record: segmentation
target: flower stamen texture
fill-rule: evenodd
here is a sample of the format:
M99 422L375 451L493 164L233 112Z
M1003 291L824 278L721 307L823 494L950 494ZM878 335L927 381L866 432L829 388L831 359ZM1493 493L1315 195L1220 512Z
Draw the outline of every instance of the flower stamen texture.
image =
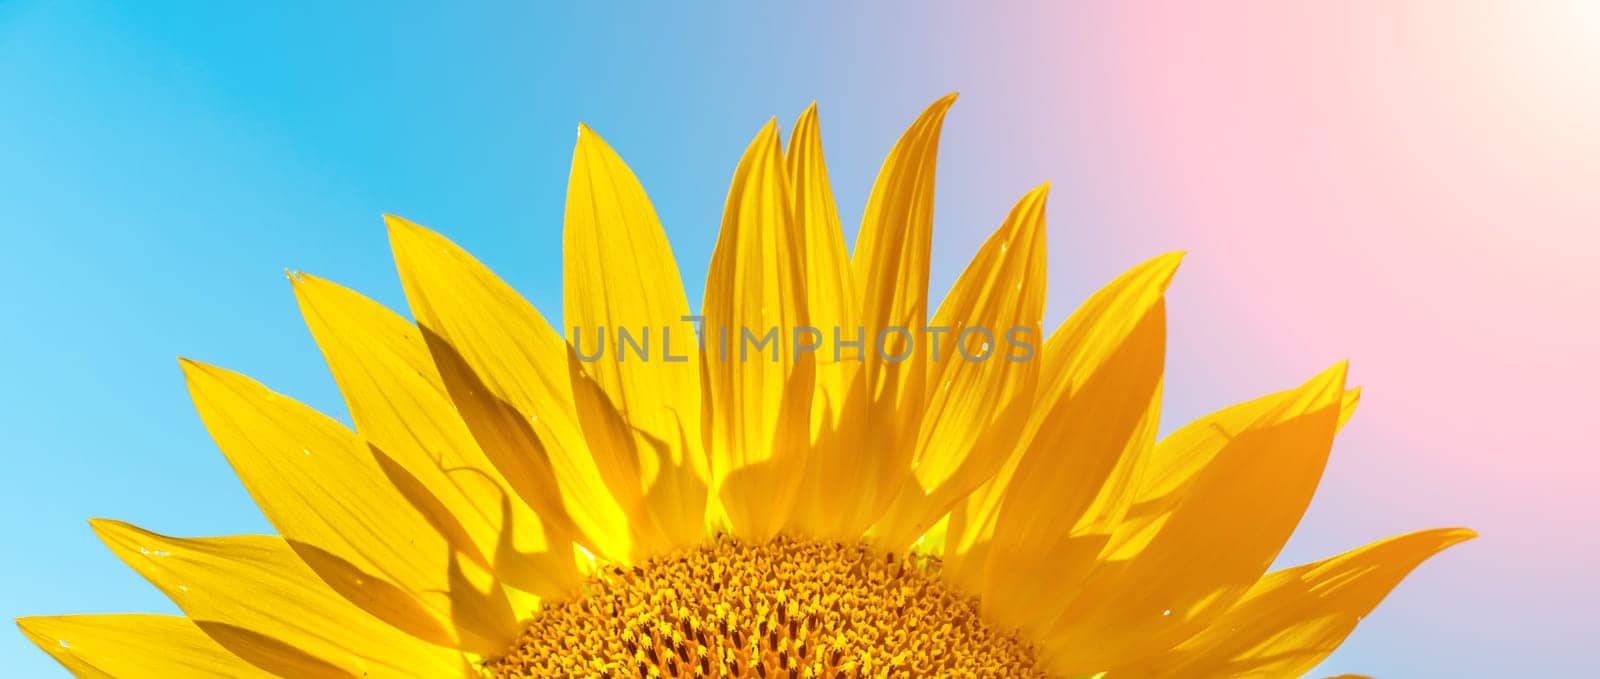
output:
M647 561L635 567L607 567L590 580L585 596L540 610L507 655L485 666L492 678L596 676L621 677L960 677L967 676L1041 677L1028 648L1014 637L987 626L974 599L955 593L937 579L937 560L884 553L862 544L815 541L782 536L755 546L724 535L707 545Z

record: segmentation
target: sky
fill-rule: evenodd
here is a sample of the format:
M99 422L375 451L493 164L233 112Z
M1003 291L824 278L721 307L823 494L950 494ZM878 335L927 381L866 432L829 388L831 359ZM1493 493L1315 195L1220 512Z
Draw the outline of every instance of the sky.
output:
M571 150L580 120L602 134L639 175L660 213L692 299L699 299L732 169L745 144L772 115L786 128L808 103L818 102L831 175L850 239L883 154L921 108L951 90L962 94L947 120L939 164L931 294L938 299L1019 195L1050 179L1048 321L1052 325L1101 284L1150 255L1189 251L1171 291L1163 431L1227 404L1290 386L1345 357L1364 393L1361 411L1340 438L1318 496L1282 562L1306 562L1408 529L1465 524L1483 535L1425 564L1318 671L1395 677L1576 676L1594 664L1583 648L1600 636L1598 450L1588 426L1600 401L1600 235L1600 6L1585 1L1327 3L1318 9L1279 3L1000 4L982 9L894 2L783 7L767 3L572 9L526 3L473 3L443 11L418 4L87 3L0 1L0 395L0 536L0 615L176 610L99 544L84 519L110 516L178 536L270 531L194 416L174 357L182 355L244 372L331 415L344 409L291 297L286 267L327 277L404 310L380 215L391 212L442 231L490 265L553 319L560 313L560 225ZM0 660L9 676L65 676L15 632L0 635Z

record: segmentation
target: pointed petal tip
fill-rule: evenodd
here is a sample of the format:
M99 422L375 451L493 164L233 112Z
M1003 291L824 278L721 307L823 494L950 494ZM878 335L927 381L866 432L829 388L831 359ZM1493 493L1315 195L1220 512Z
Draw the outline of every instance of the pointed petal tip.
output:
M397 249L402 241L415 235L416 224L394 214L384 213L383 218L387 233L392 249Z
M909 137L913 137L916 130L923 130L925 134L931 132L935 139L942 128L942 122L957 97L956 93L951 93L944 96L925 107L901 139L902 143ZM927 130L927 126L932 126L931 130Z
M397 215L390 213L384 213L382 217L392 237L397 232L417 230L423 228L413 222Z
M102 517L90 517L86 521L97 533L106 530L134 529L133 524L117 519Z
M289 269L285 269L285 273L294 289L298 292L305 286L319 283L323 280L302 270Z
M615 155L615 153L601 135L585 123L581 122L578 125L578 132L575 149L580 151L587 150L595 150L611 155Z
M440 241L444 241L443 236L419 224L399 216L385 213L384 217L392 250L398 251L408 245L415 247L430 242L436 244Z
M93 517L86 520L92 531L102 542L109 544L114 537L116 533L124 532L132 529L131 524L113 519L98 517Z
M90 518L88 522L92 531L104 546L120 556L123 551L134 550L135 536L147 532L129 523L119 520L104 518Z
M1014 203L1012 211L1001 228L1010 234L1009 238L1016 238L1028 233L1042 233L1044 224L1043 214L1051 183L1047 181L1031 189Z
M958 97L958 93L952 92L945 95L926 107L921 117L942 119L953 105Z
M1160 289L1164 293L1169 286L1176 273L1188 252L1179 250L1158 255L1146 261L1140 268L1148 270L1150 275L1155 276L1159 282Z
M1348 377L1349 359L1342 359L1322 371L1308 382L1308 387L1313 387L1322 390L1330 391L1341 399L1345 390L1344 386Z
M820 127L817 101L813 100L796 119L791 136L791 144L807 132L814 133Z
M781 136L777 126L777 120L774 115L762 126L748 148L746 154L759 150L777 152L782 158L782 147Z
M820 135L820 125L817 104L814 99L795 120L791 130L788 152L792 154L796 148L805 144L801 140L811 137L813 144L817 143L815 137Z
M1038 207L1042 210L1047 202L1053 183L1047 180L1029 190L1025 199L1038 203Z
M179 355L178 360L186 381L191 383L200 378L218 379L229 372L213 365L185 357Z
M1047 198L1052 186L1051 182L1047 180L1029 189L1018 201L1019 204L1038 202L1042 202Z
M1307 401L1302 402L1303 407L1314 409L1326 407L1337 407L1343 403L1346 391L1345 386L1348 376L1348 360L1341 360L1323 370L1302 384L1296 391Z

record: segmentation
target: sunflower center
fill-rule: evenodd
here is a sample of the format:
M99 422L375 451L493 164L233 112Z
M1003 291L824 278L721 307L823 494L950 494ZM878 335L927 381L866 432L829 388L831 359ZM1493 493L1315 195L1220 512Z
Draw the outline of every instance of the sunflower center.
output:
M627 568L609 568L591 579L585 597L541 609L507 655L485 665L490 677L797 677L962 676L1042 677L1029 652L1015 637L988 628L978 614L975 600L949 591L936 577L937 562L882 553L866 546L780 537L758 546L723 537L710 544Z

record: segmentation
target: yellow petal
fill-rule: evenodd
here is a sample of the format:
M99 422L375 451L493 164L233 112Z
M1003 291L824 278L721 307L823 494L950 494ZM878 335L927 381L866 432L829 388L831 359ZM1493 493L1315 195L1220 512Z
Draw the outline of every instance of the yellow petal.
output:
M806 307L809 324L818 329L811 425L813 445L791 519L792 525L808 535L841 539L855 538L841 529L845 521L839 499L857 496L865 483L861 454L867 422L862 415L865 392L856 351L836 350L835 329L839 339L850 341L860 324L856 287L824 159L817 109L814 103L797 119L786 155L795 227L802 232L798 243L804 271Z
M550 491L544 479L553 477L566 511L593 552L610 559L626 560L634 548L628 513L613 496L612 487L625 490L638 486L634 462L622 451L589 448L574 408L567 344L522 297L471 256L440 235L397 217L386 217L397 264L410 306L453 400L482 448L532 505L545 514L537 499Z
M1151 259L1128 271L1098 291L1072 314L1051 337L1042 350L1041 380L1035 398L1035 412L1025 426L1017 446L996 477L972 493L953 521L948 566L954 569L962 566L963 554L979 542L991 539L1002 500L1019 463L1046 424L1047 416L1058 408L1065 409L1074 390L1084 383L1128 336L1139 321L1147 316L1160 301L1181 259L1181 255L1171 254ZM1111 462L1103 457L1078 461L1086 469L1105 469Z
M228 679L263 679L273 676L249 664L225 650L186 618L162 615L124 614L120 615L80 615L20 618L16 621L26 636L80 679L168 679L174 677ZM312 665L296 669L316 669Z
M979 590L995 617L1019 628L1047 623L1093 562L1095 556L1132 500L1131 480L1153 439L1165 345L1164 293L1181 258L1175 254L1148 260L1097 292L1056 331L1044 346L1037 394L1014 450L994 478L972 494L951 527L952 551L964 553L980 542L992 542L982 563L969 563L957 553L950 577L962 586Z
M1341 406L1341 411L1338 426L1342 429L1354 414L1360 401L1361 392L1361 388L1355 387L1346 391Z
M1107 355L1101 368L1052 411L1016 467L997 515L985 575L985 600L993 603L997 615L1032 632L1058 612L1067 592L1075 590L1131 502L1138 469L1154 441L1165 340L1164 307L1158 303L1117 350Z
M814 355L796 350L796 331L807 324L798 231L793 224L786 174L775 122L769 122L747 149L735 173L705 288L705 391L708 440L715 489L735 533L754 540L771 536L787 521L805 465L809 437Z
M280 537L249 535L193 539L171 538L116 521L96 520L91 522L97 534L119 558L165 593L202 630L231 653L276 675L301 677L400 676L460 676L463 665L458 653L411 637L351 604L320 579Z
M549 525L514 493L509 483L482 452L450 400L418 328L377 303L339 285L305 274L290 276L301 310L343 394L356 430L399 467L388 471L402 491L417 484L438 501L440 511L432 512L428 519L451 539L454 548L476 556L479 566L494 570L511 585L544 597L574 593L579 583L563 515ZM558 512L561 500L552 493L544 504Z
M922 554L943 558L946 545L946 539L950 522L950 514L947 513L941 517L912 544L910 549L913 553Z
M957 95L951 93L929 106L905 132L885 159L868 200L852 262L866 345L860 349L866 393L865 411L867 440L861 449L871 453L860 461L867 482L856 496L839 498L839 509L848 519L842 530L857 533L875 520L899 490L917 436L925 386L927 352L915 350L914 337L927 322L927 295L937 148L944 117Z
M838 213L826 169L816 105L812 103L796 122L784 161L789 180L795 228L802 232L796 243L803 262L808 320L819 328L853 328L858 324L860 314L855 283ZM818 351L818 365L859 366L859 361L847 360L833 361L832 351ZM831 345L831 336L824 339L825 345ZM839 385L828 385L828 389L837 389Z
M911 464L909 479L874 531L887 549L898 550L911 543L966 495L993 476L1009 457L1030 414L1039 371L1040 320L1043 313L1046 265L1044 217L1048 184L1026 194L971 261L941 305L929 330L928 394Z
M428 519L426 502L420 508L388 478L367 442L334 421L241 375L184 359L182 363L194 403L206 427L261 510L285 538L305 547L304 559L347 598L413 635L444 645L457 643L450 615L446 569L452 546ZM382 582L381 588L364 588L355 582Z
M1069 674L1120 666L1170 647L1208 625L1229 608L1264 573L1298 523L1320 479L1336 428L1344 392L1345 365L1340 363L1308 382L1239 430L1212 429L1210 435L1222 440L1215 456L1186 489L1164 524L1143 550L1127 560L1103 562L1081 588L1082 593L1060 617L1054 632L1044 638L1044 659L1056 669Z
M1116 677L1181 676L1205 677L1216 676L1269 678L1303 675L1332 653L1397 584L1426 559L1451 546L1476 536L1472 531L1460 528L1419 531L1373 543L1328 559L1271 573L1259 580L1237 604L1200 633L1158 657L1112 673Z
M564 232L564 316L569 336L581 355L595 358L581 360L582 376L593 381L599 390L574 389L575 398L582 400L588 394L603 394L626 421L631 439L626 445L651 457L641 462L640 492L667 545L692 544L702 536L708 473L701 442L700 379L695 333L677 265L649 198L629 168L597 134L581 125L568 187ZM591 441L608 429L591 418L583 423ZM594 410L579 403L580 414Z
M1223 409L1187 424L1163 439L1152 452L1134 501L1102 556L1106 559L1119 561L1131 558L1144 549L1159 530L1195 479L1213 460L1227 442L1227 438L1215 436L1218 431L1230 432L1242 430L1259 416L1293 397L1296 390L1285 390ZM1359 400L1360 389L1348 389L1342 398L1339 423L1341 428L1353 413Z

